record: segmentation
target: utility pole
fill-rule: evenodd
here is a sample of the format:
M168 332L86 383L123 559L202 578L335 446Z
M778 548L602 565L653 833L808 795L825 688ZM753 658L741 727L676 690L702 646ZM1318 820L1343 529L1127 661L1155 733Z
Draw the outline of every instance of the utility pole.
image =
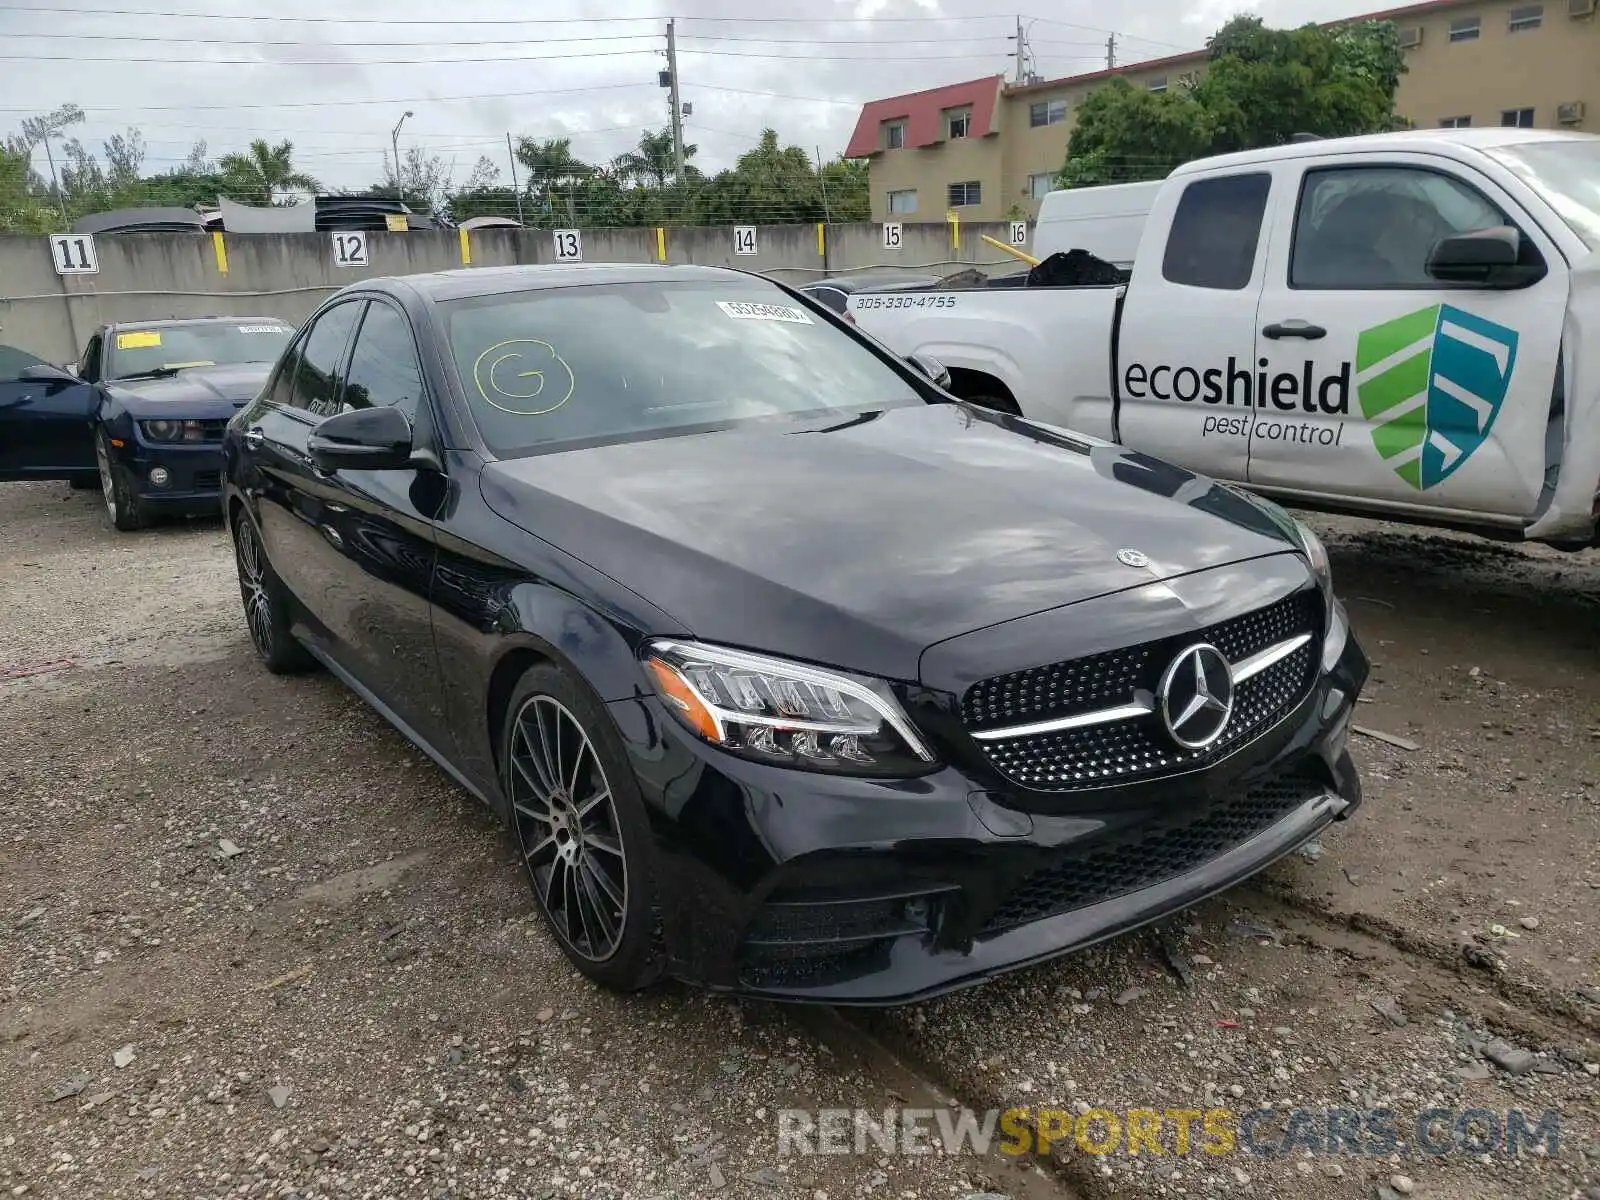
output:
M508 130L506 136L511 173L512 184L518 223L524 224L522 201L520 189L517 178L516 159L512 144L512 136Z
M398 135L405 121L415 115L411 110L406 110L392 131L391 140L393 155L393 166L397 200L404 205L404 192L400 158L398 148Z
M684 159L679 82L676 53L675 20L669 17L666 30L668 71L670 92L671 122L673 142L675 182L681 184L684 171Z
M63 232L70 231L71 223L68 217L64 194L61 188L54 164L49 142L49 134L42 139L51 173L52 186L57 198L63 222Z
M1016 33L1013 40L1017 43L1014 55L1016 62L1014 74L1014 82L1021 85L1025 80L1025 69L1026 47L1024 30L1021 14L1016 17Z
M1106 50L1106 66L1108 70L1114 69L1116 65L1115 56L1115 33L1107 37Z

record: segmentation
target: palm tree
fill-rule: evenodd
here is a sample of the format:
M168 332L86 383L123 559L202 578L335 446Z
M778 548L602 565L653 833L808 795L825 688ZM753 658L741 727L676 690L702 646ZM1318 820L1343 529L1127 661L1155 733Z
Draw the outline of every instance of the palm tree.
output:
M661 189L673 174L675 163L671 130L665 128L657 132L646 130L642 132L636 149L619 155L613 165L621 180ZM698 146L686 143L682 149L685 163L695 155Z
M273 147L264 139L252 140L247 153L225 155L217 163L225 181L226 190L256 203L274 203L278 194L295 191L316 192L321 188L319 182L307 173L295 170L292 163L293 144L287 139Z
M528 196L547 208L553 207L558 199L564 199L569 221L576 221L573 192L577 185L594 175L594 168L572 154L571 138L535 139L521 136L516 146L516 158L526 169L528 175L526 187Z

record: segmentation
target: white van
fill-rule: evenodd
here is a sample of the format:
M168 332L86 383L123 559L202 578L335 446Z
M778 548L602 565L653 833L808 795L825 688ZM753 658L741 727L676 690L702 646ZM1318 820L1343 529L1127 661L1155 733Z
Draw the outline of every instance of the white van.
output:
M1053 253L1081 249L1123 268L1132 266L1146 221L1162 185L1162 180L1050 192L1042 202L1035 229L1033 253L1041 260Z

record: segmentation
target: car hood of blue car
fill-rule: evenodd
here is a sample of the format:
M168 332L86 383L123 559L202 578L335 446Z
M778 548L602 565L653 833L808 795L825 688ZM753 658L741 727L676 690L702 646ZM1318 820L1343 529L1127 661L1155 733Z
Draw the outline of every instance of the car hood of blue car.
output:
M274 364L261 362L186 368L172 376L153 379L121 379L108 381L104 384L108 399L133 416L143 418L179 418L196 419L225 418L255 397L265 383Z

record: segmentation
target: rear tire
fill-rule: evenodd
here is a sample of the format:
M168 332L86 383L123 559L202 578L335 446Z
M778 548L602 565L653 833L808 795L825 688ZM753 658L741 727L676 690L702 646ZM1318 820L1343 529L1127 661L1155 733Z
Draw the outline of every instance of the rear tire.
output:
M101 431L96 433L96 456L103 502L109 519L115 529L122 532L133 532L145 528L149 523L148 514L137 496L127 472L112 459L106 435Z
M241 509L233 523L236 563L247 625L256 653L270 673L283 675L304 672L316 664L306 648L293 636L289 619L290 607L288 593L272 569L257 529L251 517Z
M500 741L500 777L511 807L512 828L538 909L571 965L595 982L614 990L635 991L657 983L665 971L656 889L652 835L641 794L621 740L607 712L588 687L557 666L546 663L531 668L519 682L509 702Z

